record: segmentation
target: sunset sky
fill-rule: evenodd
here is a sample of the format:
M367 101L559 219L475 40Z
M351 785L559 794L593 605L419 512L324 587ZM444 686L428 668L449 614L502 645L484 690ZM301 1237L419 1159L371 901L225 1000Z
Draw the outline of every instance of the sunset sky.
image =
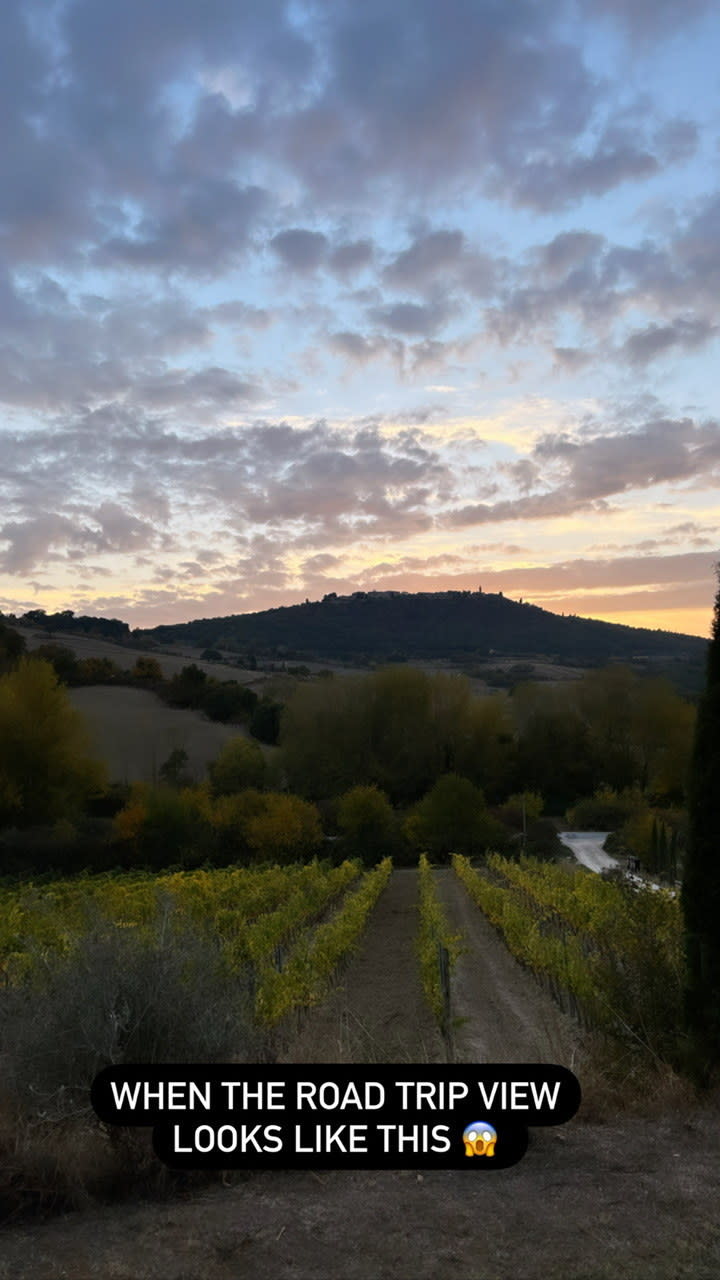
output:
M0 10L0 81L3 173L0 191L0 611L65 608L120 617L135 627L252 610L359 589L437 590L481 587L563 612L704 635L709 632L719 536L720 7L709 0L315 0L4 0Z

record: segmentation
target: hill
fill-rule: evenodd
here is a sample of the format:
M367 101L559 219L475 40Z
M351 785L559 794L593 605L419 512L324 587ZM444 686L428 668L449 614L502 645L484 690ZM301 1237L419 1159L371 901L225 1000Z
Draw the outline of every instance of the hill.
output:
M551 660L590 665L616 660L666 664L683 663L702 668L708 643L698 637L631 627L572 616L559 616L531 604L513 601L498 594L451 591L440 593L357 592L349 596L327 595L320 601L250 613L161 626L140 634L158 643L182 643L274 657L374 661L444 658L454 661L510 656L524 658L543 656Z

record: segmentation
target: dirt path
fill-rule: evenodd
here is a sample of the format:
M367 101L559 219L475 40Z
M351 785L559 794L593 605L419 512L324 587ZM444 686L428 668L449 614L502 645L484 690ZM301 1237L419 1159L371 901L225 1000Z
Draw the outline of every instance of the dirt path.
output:
M392 875L373 912L359 950L353 958L327 1001L307 1015L300 1034L282 1057L286 1062L444 1062L444 1049L433 1018L424 1000L414 947L417 928L417 873L413 870L396 870Z
M184 1201L105 1207L0 1236L0 1280L445 1280L689 1280L716 1280L720 1273L717 1188L720 1163L718 1111L652 1123L636 1120L605 1126L569 1125L566 1130L534 1131L527 1156L514 1169L478 1176L451 1171L422 1175L394 1172L254 1175L231 1189L218 1188Z
M567 1019L531 975L518 964L508 951L497 932L471 899L453 871L442 870L435 873L438 893L453 928L462 934L465 949L458 960L453 979L453 1015L461 1021L454 1034L457 1060L467 1062L550 1062L572 1067L581 1038L577 1026Z
M319 1280L560 1280L716 1280L720 1274L720 1101L699 1110L688 1107L649 1119L623 1115L606 1124L584 1124L581 1117L562 1128L532 1131L528 1153L517 1167L493 1174L447 1171L422 1175L394 1171L239 1175L234 1185L163 1202L110 1206L8 1231L0 1237L0 1280ZM360 949L328 1003L306 1021L292 1061L439 1061L440 1046L422 1001L412 950L416 875L397 871L377 906ZM532 979L514 963L493 931L447 874L439 873L439 886L452 917L465 925L469 949L460 973L455 1011L483 1009L466 1027L464 1052L500 1061L537 1059L544 1044L553 1059L563 1062L564 1020L554 1021Z

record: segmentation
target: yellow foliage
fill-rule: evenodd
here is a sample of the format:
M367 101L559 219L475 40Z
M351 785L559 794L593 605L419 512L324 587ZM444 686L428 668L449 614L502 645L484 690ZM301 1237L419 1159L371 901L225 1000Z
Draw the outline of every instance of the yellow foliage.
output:
M92 793L101 789L106 780L103 764L90 758L88 736L82 716L73 708L50 663L23 658L14 670L0 677L0 822L41 823L72 815Z

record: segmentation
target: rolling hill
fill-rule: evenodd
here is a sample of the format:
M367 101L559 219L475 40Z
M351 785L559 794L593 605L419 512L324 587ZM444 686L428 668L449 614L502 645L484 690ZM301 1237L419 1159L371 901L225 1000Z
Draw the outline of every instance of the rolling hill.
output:
M263 611L161 626L135 635L163 644L181 643L276 657L357 661L411 660L441 658L457 661L508 656L523 658L543 656L547 659L589 665L615 660L668 664L683 663L702 668L708 642L698 637L631 627L572 616L559 616L533 605L491 594L451 591L439 593L358 592L342 597L331 594L318 601Z

